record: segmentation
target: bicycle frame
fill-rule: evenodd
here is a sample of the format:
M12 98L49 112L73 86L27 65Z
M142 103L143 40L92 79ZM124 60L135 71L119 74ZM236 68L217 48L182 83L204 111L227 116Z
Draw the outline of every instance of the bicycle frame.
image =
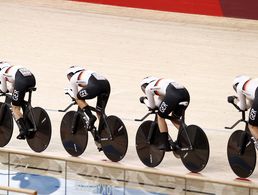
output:
M107 128L109 136L108 138L102 138L101 140L105 141L108 140L113 140L113 134L112 136L110 128L107 122L107 116L104 111L105 110L97 110L96 108L89 106L91 111L96 112L94 113L99 113L100 115L100 119L99 123L102 124L104 122ZM71 108L72 106L77 105L74 99L70 95L69 93L65 93L65 94L70 96L71 97L73 101L73 102L68 105L65 109L59 110L57 111L60 112L65 112ZM81 109L78 106L77 112L82 115L82 116L85 120L86 123L88 120L88 116L85 116L85 113L82 113ZM99 133L99 131L96 132Z
M229 127L225 127L225 129L232 129L236 127L240 122L244 122L245 124L245 130L248 130L248 123L245 118L246 118L245 115L245 111L241 111L242 113L242 118L236 121L233 125Z
M180 120L180 126L177 137L178 140L179 135L184 131L186 135L188 143L189 143L189 147L180 148L181 151L189 151L193 150L193 147L187 132L186 130L187 126L185 123L185 121L184 112L183 115L181 119ZM134 120L140 122L146 119L149 115L154 114L155 114L155 118L154 121L157 122L157 118L158 112L159 111L155 110L148 112L147 114L140 119L136 119ZM149 132L148 137L148 142L149 144L154 130L154 127L156 126L152 125ZM170 120L171 122L171 118L167 117L168 118L164 118Z
M29 96L28 94L28 99L26 102L24 99L22 106L21 106L23 113L23 115L26 111L27 108L30 116L31 116L32 120L31 122L33 123L33 131L36 131L37 129L36 125L35 118L32 112L31 99L32 95L32 91L34 91L37 89L35 88L31 88L28 90ZM1 96L5 96L5 102L8 106L11 111L12 111L11 108L11 101L12 97L11 95L7 93L3 93L2 95L1 93ZM16 124L18 125L16 121L15 119Z
M232 129L236 127L240 122L244 122L245 124L245 131L248 132L249 132L248 123L246 119L245 111L241 110L234 102L228 102L231 103L240 113L241 111L242 118L238 120L230 127L225 127L225 129Z
M229 127L225 127L225 129L232 129L236 127L239 123L244 122L245 124L245 132L251 134L248 127L248 123L246 119L245 112L246 111L241 110L237 105L232 102L233 106L238 110L242 113L241 114L242 118L236 121L233 125ZM240 139L240 154L243 154L245 150L245 139L246 134L243 134Z

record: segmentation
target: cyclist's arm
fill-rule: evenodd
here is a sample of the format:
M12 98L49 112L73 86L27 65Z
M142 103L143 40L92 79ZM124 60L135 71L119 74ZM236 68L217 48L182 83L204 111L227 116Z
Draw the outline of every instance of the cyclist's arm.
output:
M144 100L144 102L148 108L154 109L156 107L155 102L154 96L154 92L153 92L151 84L149 84L146 88L145 92L146 94L147 99Z
M0 82L0 88L1 92L2 92L6 93L8 89L7 90L7 85L6 80L3 74L0 73L0 80L1 84Z
M73 98L78 99L77 97L78 91L78 84L75 82L77 82L77 78L72 77L70 81L70 86L69 86L71 90L71 93L70 94Z
M242 86L238 86L237 89L237 101L236 103L239 108L244 111L245 110L247 109L246 97L243 93L242 90Z

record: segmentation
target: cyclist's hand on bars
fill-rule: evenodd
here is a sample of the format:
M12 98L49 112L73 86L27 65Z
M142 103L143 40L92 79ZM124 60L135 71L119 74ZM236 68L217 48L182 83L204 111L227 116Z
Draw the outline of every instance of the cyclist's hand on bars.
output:
M235 96L228 96L227 101L230 103L234 103L234 100L238 98Z
M1 89L0 91L0 94L4 94L8 93L8 89L6 92L3 92Z
M68 88L65 88L64 90L65 94L69 95L72 99L74 99L73 96L74 95L72 89Z
M148 98L144 96L140 97L139 101L140 99L140 103L143 103L144 105L144 100Z
M159 109L157 107L153 108L148 107L148 110L152 112L156 112L154 111Z

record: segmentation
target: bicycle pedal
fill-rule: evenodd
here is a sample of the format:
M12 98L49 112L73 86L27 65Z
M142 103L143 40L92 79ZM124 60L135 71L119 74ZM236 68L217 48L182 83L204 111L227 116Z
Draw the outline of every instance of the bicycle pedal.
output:
M25 135L21 135L19 134L16 138L20 140L25 140L26 138L26 136Z
M99 152L103 150L100 142L96 141L95 142L95 143Z

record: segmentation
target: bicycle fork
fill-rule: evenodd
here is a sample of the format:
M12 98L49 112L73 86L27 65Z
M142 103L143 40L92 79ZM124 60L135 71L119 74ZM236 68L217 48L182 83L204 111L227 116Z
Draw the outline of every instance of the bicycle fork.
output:
M239 154L242 155L246 152L245 151L247 144L250 144L248 143L252 141L250 140L249 140L246 132L243 132L240 137L239 148Z
M152 136L157 124L155 123L157 122L152 122L150 128L150 130L148 134L147 141L148 144L152 144L151 143Z
M79 118L79 114L80 113L76 112L75 113L72 120L71 131L72 134L75 134L77 130L77 126Z

